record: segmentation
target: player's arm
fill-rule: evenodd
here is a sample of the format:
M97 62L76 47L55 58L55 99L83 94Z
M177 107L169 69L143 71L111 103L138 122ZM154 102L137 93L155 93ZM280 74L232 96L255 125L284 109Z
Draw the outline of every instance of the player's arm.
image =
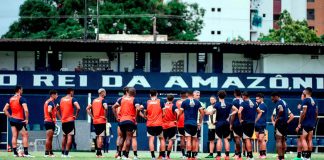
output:
M241 106L240 107L238 111L238 117L241 124L243 122L242 117L242 112L244 108Z
M88 115L93 119L94 116L93 115L91 111L92 107L91 103L90 105L89 103L86 109Z
M52 117L52 113L54 106L50 105L48 105L48 110L47 108L48 113L52 120L53 121Z
M264 112L263 110L262 110L258 107L256 111L257 111L257 116L255 120L255 123L257 123L257 122L261 117Z
M108 105L106 101L104 101L102 105L103 105L104 111L104 116L105 114L104 118L107 119L106 117L107 115L108 109Z
M27 124L28 124L29 118L29 113L27 103L23 103L22 105L25 115L25 120L23 122Z
M279 108L279 113L277 113L277 116L274 123L276 124L279 119L282 115L284 111L283 106L282 105L278 105L277 108Z
M8 118L12 117L11 116L8 110L9 110L9 103L6 103L4 107L3 111Z
M233 104L232 107L232 112L230 122L231 125L233 125L235 118L238 112L238 110ZM236 109L236 113L234 115L233 113L233 109L234 111ZM234 109L234 108L235 108L235 109Z
M204 115L204 109L202 106L199 110L200 113L199 122L198 126L201 127Z
M116 120L119 121L117 114L117 108L120 107L119 103L117 102L112 106L112 110Z
M147 118L142 111L139 111L139 116L145 119Z
M58 118L58 119L62 119L61 118L60 105L59 104L55 105L57 106L56 109L57 110L56 115Z
M288 108L289 112L289 118L287 122L288 125L294 118L294 115Z
M275 125L275 121L276 109L274 109L271 116L271 121L273 125L274 127Z
M77 101L73 103L76 109L76 111L75 115L74 116L76 120L78 116L80 111L80 106L78 102Z

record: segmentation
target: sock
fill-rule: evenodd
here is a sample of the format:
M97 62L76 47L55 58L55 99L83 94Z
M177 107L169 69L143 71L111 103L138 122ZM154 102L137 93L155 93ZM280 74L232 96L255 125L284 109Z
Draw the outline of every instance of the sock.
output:
M284 159L284 156L278 156L278 159L280 160Z
M132 151L134 152L134 156L138 156L137 153L137 151Z
M97 151L98 155L102 155L101 148L98 148Z
M213 153L209 153L209 156L213 156Z
M161 154L162 157L165 158L165 151L162 151Z
M197 152L192 152L192 158L195 158L197 156Z
M243 154L244 158L246 156L246 152L244 150Z
M182 153L182 156L187 156L185 154L185 150L183 149L181 149Z
M63 150L61 152L63 156L65 154L65 150Z
M130 157L129 156L129 151L126 151L126 158Z
M28 147L24 147L24 154L27 155L28 155Z
M127 157L126 156L126 151L123 151L123 156Z
M252 151L250 152L248 152L248 156L249 158L253 158L253 156Z
M13 148L14 155L18 155L17 148Z
M226 151L225 154L228 158L229 155L229 151Z
M266 150L262 150L262 155L266 156Z
M116 151L119 151L119 146L117 146L116 149Z
M45 151L45 155L49 155L49 151Z
M312 151L307 152L309 153L309 158L311 158Z
M121 151L118 151L118 156L121 157Z
M155 158L155 154L154 151L151 151L151 157L154 158Z
M54 155L53 151L51 149L49 152L50 155Z
M217 156L221 156L221 151L217 151Z
M297 154L297 158L301 158L301 152L298 152Z
M241 152L237 152L239 153L236 155L240 156L238 157L241 158Z
M310 152L308 151L306 151L305 156L306 159L310 158L309 155L310 157Z
M69 155L69 151L67 149L64 154L65 155Z
M191 151L187 151L187 157L190 158L191 158Z
M306 151L302 151L302 157L306 158Z
M167 151L167 156L169 157L171 152L172 151Z

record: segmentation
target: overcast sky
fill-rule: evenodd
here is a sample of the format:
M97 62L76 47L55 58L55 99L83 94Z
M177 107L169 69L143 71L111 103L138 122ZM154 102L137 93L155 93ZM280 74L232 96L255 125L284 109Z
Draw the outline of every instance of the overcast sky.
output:
M1 0L0 11L0 37L5 33L8 31L10 25L16 20L18 20L19 16L18 17L19 11L19 9L20 5L25 1L23 0Z

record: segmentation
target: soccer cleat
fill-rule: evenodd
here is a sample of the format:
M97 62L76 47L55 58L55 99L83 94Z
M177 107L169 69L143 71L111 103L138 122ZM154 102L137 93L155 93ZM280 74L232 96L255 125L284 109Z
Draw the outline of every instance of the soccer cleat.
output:
M116 157L117 160L121 160L122 158L119 156Z
M300 158L296 157L292 160L303 160L303 158Z
M151 158L151 160L156 160L156 158Z
M186 156L182 156L182 157L180 158L184 160L188 158Z
M221 156L217 156L216 155L215 160L221 160Z
M19 157L19 155L18 154L14 154L13 157Z
M211 155L209 155L204 158L215 158Z
M29 154L26 154L25 156L25 153L22 157L33 158L36 157Z
M129 158L125 156L122 156L122 160L129 160Z
M226 160L230 160L230 157L229 156L225 156L224 159Z
M261 155L260 154L259 159L266 159L267 158L266 155Z
M133 160L138 160L139 159L136 155L135 157L134 155Z

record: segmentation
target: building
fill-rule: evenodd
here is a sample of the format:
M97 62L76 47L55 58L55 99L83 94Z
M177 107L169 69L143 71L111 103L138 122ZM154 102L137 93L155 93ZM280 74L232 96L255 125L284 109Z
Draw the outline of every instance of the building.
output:
M324 1L322 0L307 0L307 18L309 27L315 30L318 36L324 35Z

